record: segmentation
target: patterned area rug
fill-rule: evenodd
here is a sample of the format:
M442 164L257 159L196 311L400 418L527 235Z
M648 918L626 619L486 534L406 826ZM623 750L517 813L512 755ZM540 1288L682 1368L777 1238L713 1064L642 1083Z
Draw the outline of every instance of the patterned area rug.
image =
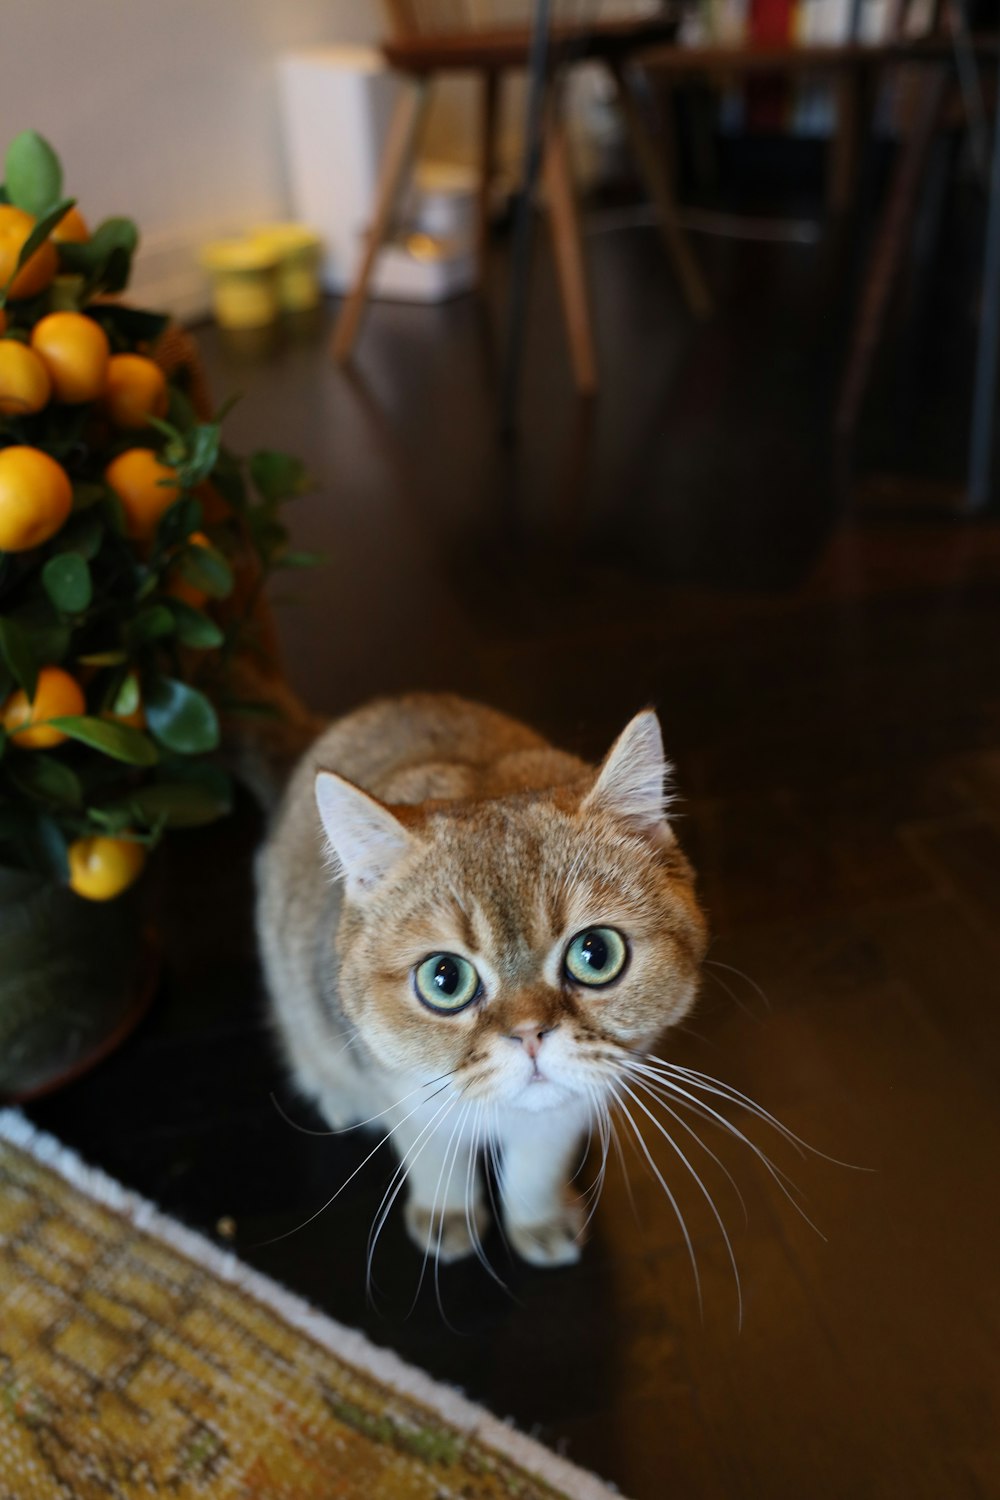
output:
M186 1500L537 1500L611 1500L612 1490L466 1400L332 1321L132 1194L34 1129L16 1111L0 1111L0 1495L25 1500L125 1500L159 1494Z

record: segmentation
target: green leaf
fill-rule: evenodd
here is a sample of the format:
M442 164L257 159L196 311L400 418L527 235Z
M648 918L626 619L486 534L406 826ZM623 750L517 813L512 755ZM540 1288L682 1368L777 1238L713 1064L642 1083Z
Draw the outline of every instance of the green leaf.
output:
M155 604L142 610L129 624L126 629L129 645L133 650L140 646L165 638L173 634L176 628L174 615L165 604Z
M175 430L185 433L191 430L198 425L197 415L187 394L174 385L170 385L168 389L168 420Z
M219 647L224 641L224 633L217 623L207 615L182 601L171 599L168 606L174 614L178 641L184 646L196 649L209 650Z
M88 608L92 599L92 583L89 567L83 556L74 551L57 554L49 559L42 570L42 581L49 598L56 608L67 614L80 614Z
M240 460L223 446L219 452L216 464L210 476L211 481L222 497L231 508L242 513L246 507L246 487Z
M232 798L227 784L221 794L205 784L178 781L155 783L139 789L106 810L113 812L127 809L133 820L155 825L161 823L167 827L200 827L216 821L231 812Z
M189 433L186 456L177 466L180 483L186 488L193 488L207 478L216 464L219 448L220 430L217 424L199 424Z
M129 716L135 713L139 706L140 700L140 689L137 675L133 672L126 675L114 699L111 711L117 716Z
M86 812L87 820L109 834L115 835L131 828L135 820L130 809L126 806L108 809L93 807L88 807Z
M193 497L188 496L181 499L168 508L159 521L156 534L156 546L163 551L176 547L185 542L192 532L198 531L203 523L203 512L200 502Z
M207 548L200 544L187 546L179 556L177 563L178 571L187 582L213 598L226 598L232 592L234 581L231 569L225 558L214 548Z
M77 659L80 664L99 668L117 666L125 663L128 659L127 654L119 649L104 652L92 653L79 656Z
M225 419L230 413L243 399L243 392L235 392L226 399L212 418L213 423L221 427Z
M99 514L91 510L72 516L55 539L53 545L56 553L78 553L83 559L92 560L99 553L104 537L104 528Z
M72 770L56 757L35 751L30 755L23 755L10 762L8 773L11 779L25 795L66 807L77 809L82 806L82 792L79 780Z
M168 316L120 304L91 304L87 310L87 314L103 325L113 346L131 352L139 345L153 346L162 335L170 321Z
M297 458L278 451L260 450L250 458L250 472L254 485L264 500L271 504L277 504L305 493L313 483L303 463Z
M38 672L42 662L37 654L31 634L17 621L10 617L0 617L0 653L14 679L33 702Z
M147 766L155 764L160 759L156 747L144 733L132 727L90 716L74 716L52 719L49 724L71 738L100 751L113 759L137 766Z
M15 137L8 147L5 159L5 182L10 202L36 217L58 201L62 188L62 169L58 157L46 140L33 130L25 130Z
M46 813L36 817L33 833L29 837L33 859L37 867L57 880L64 882L68 880L69 874L66 840L57 822Z
M180 754L201 754L215 749L219 742L219 727L214 708L204 694L179 680L156 676L145 685L144 706L148 725L155 738L164 746Z
M138 244L138 232L133 220L116 217L101 222L88 241L81 243L68 243L60 245L60 262L64 270L81 274L86 278L85 298L99 289L113 293L123 290L127 284L133 256Z

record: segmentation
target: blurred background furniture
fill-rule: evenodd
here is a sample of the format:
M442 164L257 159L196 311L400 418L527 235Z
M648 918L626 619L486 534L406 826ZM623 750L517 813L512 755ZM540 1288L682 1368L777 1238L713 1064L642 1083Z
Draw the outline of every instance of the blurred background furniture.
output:
M990 147L980 68L994 64L999 49L994 24L991 33L971 32L966 0L936 0L922 8L913 0L890 0L881 36L861 36L862 0L852 0L847 37L837 42L764 37L763 41L674 41L649 48L635 60L654 82L668 123L673 117L676 92L692 80L705 80L719 93L756 78L826 81L835 110L827 164L826 205L832 216L847 214L857 202L860 161L879 100L890 105L899 142L885 199L868 252L834 415L834 426L841 438L853 435L884 331L890 304L914 235L934 142L941 132L968 132L972 164L985 187ZM1000 334L1000 164L994 159L991 192L991 225L984 256L983 301L969 463L969 507L981 508L989 489Z
M380 250L387 237L414 155L434 79L452 72L474 72L480 79L480 133L477 249L480 282L484 273L502 83L507 72L528 66L532 39L532 6L529 0L503 5L478 4L473 0L389 0L390 35L383 48L387 61L407 82L397 101L383 158L376 203L365 252L334 332L333 353L343 363L352 352L369 293L370 279ZM677 222L672 186L647 128L628 71L636 52L675 35L677 20L657 5L641 4L603 16L600 0L556 4L547 50L548 95L545 112L543 172L563 308L576 385L583 394L595 391L598 377L583 258L559 84L567 69L578 63L596 61L606 66L614 79L629 139L657 211L660 228L690 309L700 317L711 312L711 301L701 270Z
M836 413L837 429L847 435L854 429L883 330L889 304L914 227L933 143L941 130L971 129L975 165L985 180L988 147L983 99L978 78L979 65L997 53L996 37L970 35L961 6L937 2L932 13L930 31L918 38L903 36L901 27L884 49L884 65L905 66L916 81L890 185L874 237Z

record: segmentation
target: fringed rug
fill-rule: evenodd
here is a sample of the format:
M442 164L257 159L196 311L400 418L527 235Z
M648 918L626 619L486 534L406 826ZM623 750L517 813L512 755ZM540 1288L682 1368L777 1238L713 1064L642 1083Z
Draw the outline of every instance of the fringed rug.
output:
M180 1500L557 1500L612 1500L607 1486L306 1304L92 1168L10 1110L0 1112L0 1494L23 1500L123 1500L160 1494Z

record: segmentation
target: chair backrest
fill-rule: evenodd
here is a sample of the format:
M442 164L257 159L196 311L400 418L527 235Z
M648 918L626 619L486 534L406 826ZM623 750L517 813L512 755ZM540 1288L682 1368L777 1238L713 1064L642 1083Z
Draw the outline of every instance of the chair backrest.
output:
M536 8L536 0L384 0L393 36L402 38L443 33L454 33L531 24ZM550 0L553 20L569 23L590 23L600 13L602 17L648 16L660 9L660 0Z

